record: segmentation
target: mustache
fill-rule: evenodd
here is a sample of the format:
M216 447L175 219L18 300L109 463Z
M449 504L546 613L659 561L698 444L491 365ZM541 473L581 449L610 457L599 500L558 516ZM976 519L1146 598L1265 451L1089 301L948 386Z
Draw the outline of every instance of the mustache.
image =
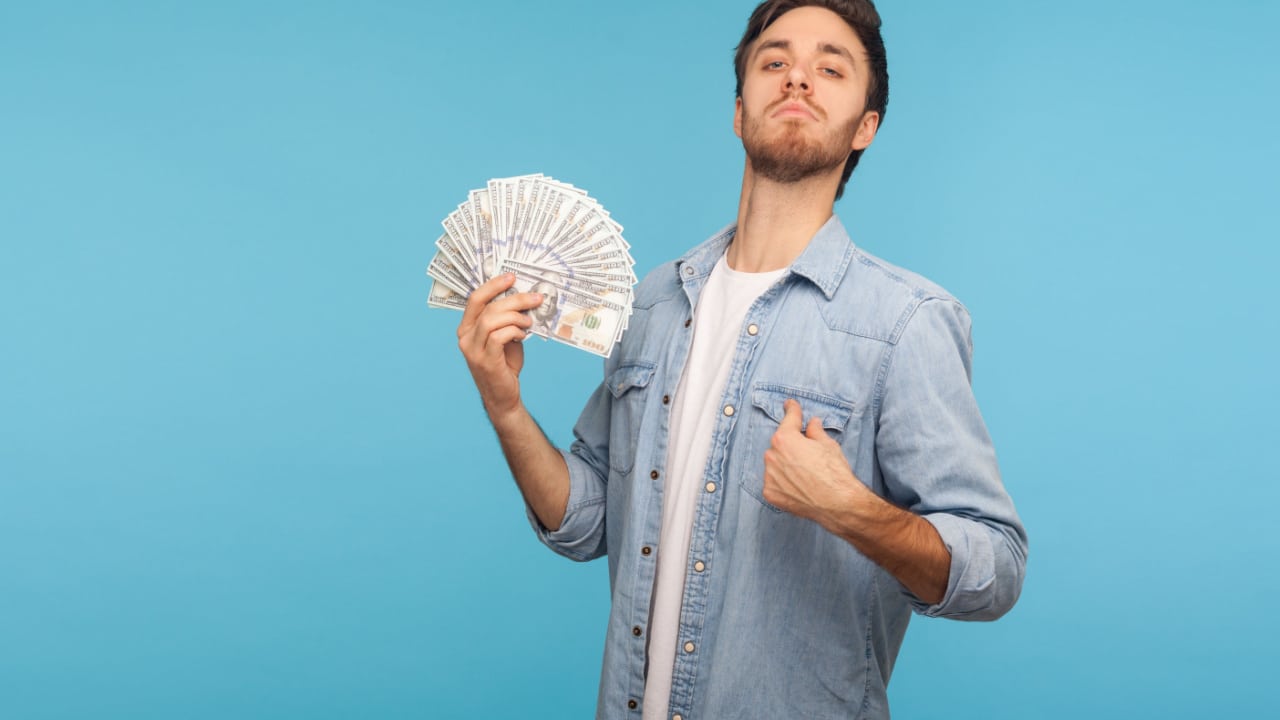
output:
M770 114L785 104L795 102L803 105L807 108L819 119L825 119L825 112L818 106L801 96L797 95L788 95L778 100L766 107L765 114Z

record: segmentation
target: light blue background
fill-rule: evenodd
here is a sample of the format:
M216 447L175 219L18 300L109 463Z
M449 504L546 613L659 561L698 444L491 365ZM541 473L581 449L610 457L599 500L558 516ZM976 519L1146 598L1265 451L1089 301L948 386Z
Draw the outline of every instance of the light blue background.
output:
M594 705L608 595L605 564L572 565L536 543L455 344L456 313L426 309L426 268L441 218L486 178L542 171L589 189L624 225L642 273L698 242L735 217L742 148L731 132L731 54L753 2L580 2L533 3L5 3L0 6L0 718L588 718ZM1022 602L998 624L916 620L889 687L896 718L1256 717L1272 712L1277 653L1277 330L1275 318L1278 68L1273 42L1280 6L1272 2L883 2L893 90L884 128L837 209L863 248L934 278L965 301L975 316L975 387L1032 543ZM528 405L561 444L599 375L598 359L556 344L533 344L525 377Z

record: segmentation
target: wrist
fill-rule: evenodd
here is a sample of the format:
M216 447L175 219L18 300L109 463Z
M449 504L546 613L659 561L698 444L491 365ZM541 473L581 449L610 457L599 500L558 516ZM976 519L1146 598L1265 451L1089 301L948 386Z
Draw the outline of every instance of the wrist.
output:
M486 411L493 426L499 434L515 429L528 413L522 402L518 401L514 404L505 408L494 408L486 407Z
M885 511L887 503L864 486L858 478L850 473L837 502L825 508L821 516L814 520L835 534L850 540L864 538L878 534L880 528L887 520Z
M846 482L838 483L825 506L812 508L813 515L808 518L838 536L847 536L859 526L863 512L860 508L860 499L852 483L861 483L851 472Z

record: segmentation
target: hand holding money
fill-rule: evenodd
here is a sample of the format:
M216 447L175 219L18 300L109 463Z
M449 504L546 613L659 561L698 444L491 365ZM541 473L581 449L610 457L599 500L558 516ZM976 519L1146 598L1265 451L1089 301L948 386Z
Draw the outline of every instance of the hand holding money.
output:
M510 290L516 279L513 275L504 274L487 281L472 292L466 303L463 316L458 328L459 345L490 417L496 419L517 411L521 403L518 377L523 365L523 341L534 321L526 312L541 305L545 298L538 293L516 293L498 297Z
M526 309L532 321L525 326L534 334L607 357L625 329L631 312L635 275L628 245L621 235L622 229L596 201L578 188L538 174L490 180L485 188L471 191L467 200L441 222L445 232L436 243L438 251L426 270L433 281L428 305L468 311L476 294L492 280L510 273L515 279L503 292L540 293L543 301Z

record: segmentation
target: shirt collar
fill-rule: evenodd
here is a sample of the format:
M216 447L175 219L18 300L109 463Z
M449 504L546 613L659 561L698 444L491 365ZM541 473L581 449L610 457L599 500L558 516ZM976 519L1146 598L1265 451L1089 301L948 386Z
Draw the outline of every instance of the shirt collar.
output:
M814 236L789 268L791 272L807 279L820 289L829 301L841 282L853 254L854 246L838 216L833 214ZM735 235L736 223L724 228L703 243L693 248L676 262L676 270L682 282L707 277Z

